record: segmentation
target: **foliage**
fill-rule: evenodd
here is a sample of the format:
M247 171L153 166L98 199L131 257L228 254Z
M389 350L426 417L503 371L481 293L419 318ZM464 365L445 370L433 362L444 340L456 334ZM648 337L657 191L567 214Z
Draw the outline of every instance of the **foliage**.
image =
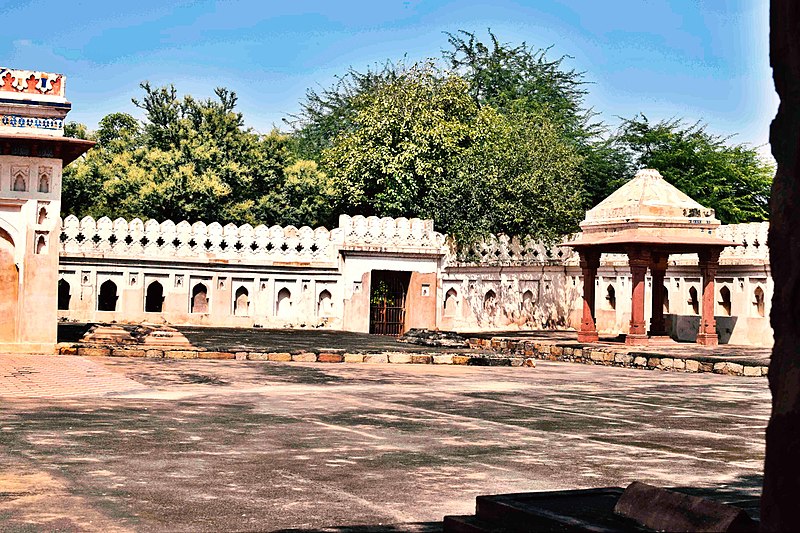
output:
M143 82L144 98L133 102L145 112L144 123L125 113L114 113L103 118L96 133L97 147L64 171L63 212L79 215L187 220L204 220L255 224L262 223L326 224L331 213L327 200L330 189L322 174L318 175L314 162L297 161L291 149L291 138L276 131L262 137L244 128L242 114L235 112L236 94L225 89L216 89L216 99L196 100L188 95L179 99L173 86L154 88ZM73 126L69 134L85 134L85 128ZM309 195L308 199L298 200L298 195Z
M686 124L678 118L651 124L645 115L639 115L622 123L617 140L622 148L629 151L636 166L640 168L655 168L672 184L705 206L715 209L717 217L726 224L767 220L769 211L768 206L774 168L760 159L757 151L743 144L727 145L728 139L709 133L702 123Z

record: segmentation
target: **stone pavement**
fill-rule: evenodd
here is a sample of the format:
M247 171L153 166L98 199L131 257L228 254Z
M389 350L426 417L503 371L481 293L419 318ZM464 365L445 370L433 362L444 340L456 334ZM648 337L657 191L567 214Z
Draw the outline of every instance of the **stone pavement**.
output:
M473 513L475 496L482 494L626 485L636 479L659 485L682 487L756 508L763 462L763 436L770 405L766 379L707 374L657 373L544 361L535 369L425 365L361 365L246 361L55 357L44 360L94 369L95 378L134 381L141 389L90 397L77 385L73 397L0 399L0 530L163 531L297 530L308 531L436 531L443 515Z
M103 365L85 358L51 355L16 355L0 354L0 399L17 398L66 398L80 396L98 396L144 390L145 386L109 369Z

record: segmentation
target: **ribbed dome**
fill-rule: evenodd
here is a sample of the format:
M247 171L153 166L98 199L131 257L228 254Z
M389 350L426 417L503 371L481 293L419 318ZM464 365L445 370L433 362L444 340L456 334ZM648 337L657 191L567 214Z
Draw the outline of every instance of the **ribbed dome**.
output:
M695 224L703 224L707 229L709 225L716 227L720 223L714 216L714 210L703 206L668 182L654 169L644 169L638 171L633 179L622 186L588 212L584 221L580 226L585 230L597 226L634 224L638 225L652 223L669 226Z

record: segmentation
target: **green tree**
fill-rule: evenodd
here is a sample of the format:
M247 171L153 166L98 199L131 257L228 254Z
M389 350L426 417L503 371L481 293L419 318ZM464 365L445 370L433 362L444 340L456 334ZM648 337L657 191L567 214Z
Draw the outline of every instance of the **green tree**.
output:
M774 169L772 165L761 160L756 150L743 144L728 144L729 138L721 137L707 132L705 123L688 124L679 119L666 120L653 124L642 114L623 122L617 140L621 147L629 152L636 167L657 169L665 179L702 204L715 210L718 218L725 224L768 220L768 205Z

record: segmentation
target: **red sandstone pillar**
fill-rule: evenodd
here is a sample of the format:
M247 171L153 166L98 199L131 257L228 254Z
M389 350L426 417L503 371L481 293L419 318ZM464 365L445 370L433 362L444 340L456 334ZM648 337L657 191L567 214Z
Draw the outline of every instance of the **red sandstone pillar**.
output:
M649 335L654 336L667 336L667 331L663 313L664 297L663 286L669 255L660 253L652 255L650 267L652 276L652 293L651 297L652 307L652 312Z
M629 264L632 276L632 299L631 316L629 332L626 338L626 344L631 345L648 345L648 339L646 331L645 314L645 279L648 267L650 263L650 251L642 250L637 249L628 252Z
M583 315L578 337L578 342L597 342L599 338L597 332L594 318L595 314L595 280L599 263L600 253L593 251L579 251L580 263L583 279Z
M715 278L719 261L720 249L710 249L699 254L699 262L703 283L703 287L701 307L701 322L699 331L696 342L703 345L714 346L718 345L718 336L716 332L716 323L714 315L715 307Z

